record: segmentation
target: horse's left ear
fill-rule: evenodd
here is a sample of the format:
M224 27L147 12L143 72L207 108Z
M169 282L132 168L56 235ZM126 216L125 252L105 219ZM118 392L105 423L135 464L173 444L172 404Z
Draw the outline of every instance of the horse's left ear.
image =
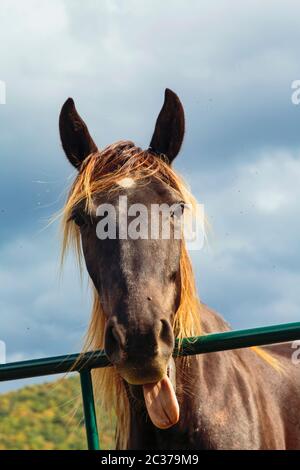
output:
M79 115L76 109L75 104L72 98L68 98L61 110L59 118L59 127L61 140L63 148L68 159L73 166L79 170L82 163L88 155L98 150L97 147L89 133L88 129L85 123Z
M171 163L178 154L182 144L185 130L185 120L183 107L177 95L169 89L165 89L165 100L156 122L154 133L150 145L150 149L159 154L165 154L170 162Z

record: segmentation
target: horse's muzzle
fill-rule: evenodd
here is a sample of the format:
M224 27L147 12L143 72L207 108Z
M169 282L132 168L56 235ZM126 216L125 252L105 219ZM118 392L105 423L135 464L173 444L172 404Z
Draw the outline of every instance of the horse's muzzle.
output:
M108 357L119 373L128 383L138 385L157 382L167 373L167 367L174 348L174 337L171 325L166 319L155 320L150 323L133 324L125 326L118 322L116 316L107 323L105 338L105 350Z

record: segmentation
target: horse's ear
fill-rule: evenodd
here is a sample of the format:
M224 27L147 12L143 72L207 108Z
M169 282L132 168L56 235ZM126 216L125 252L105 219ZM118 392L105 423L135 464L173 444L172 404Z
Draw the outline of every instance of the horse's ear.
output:
M85 158L90 154L97 151L97 147L90 135L86 125L77 112L74 102L72 98L69 98L64 104L61 110L59 118L59 124L60 136L63 148L68 159L75 168L79 169Z
M159 154L165 154L170 162L171 163L179 152L183 141L185 126L184 112L183 107L177 95L169 89L165 89L165 100L156 122L154 133L150 145L150 149Z

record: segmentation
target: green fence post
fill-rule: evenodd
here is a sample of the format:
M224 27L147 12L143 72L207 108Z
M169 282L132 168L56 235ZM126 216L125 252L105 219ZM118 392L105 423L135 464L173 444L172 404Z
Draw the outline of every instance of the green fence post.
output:
M96 416L94 398L92 380L91 376L91 372L89 369L85 369L80 372L81 388L82 394L84 413L86 431L88 447L89 450L100 450L99 438L98 433Z

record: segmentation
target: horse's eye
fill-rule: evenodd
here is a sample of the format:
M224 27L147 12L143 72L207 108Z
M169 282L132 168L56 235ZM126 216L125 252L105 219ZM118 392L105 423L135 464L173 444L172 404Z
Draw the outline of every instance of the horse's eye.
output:
M81 213L78 212L73 215L72 215L71 219L75 222L76 225L80 227L86 224L86 221L84 217Z
M183 201L176 204L176 206L171 212L171 216L172 218L177 217L181 217L184 211L185 205L185 204Z
M181 201L183 202L180 202L181 213L183 214L185 207L185 202Z

